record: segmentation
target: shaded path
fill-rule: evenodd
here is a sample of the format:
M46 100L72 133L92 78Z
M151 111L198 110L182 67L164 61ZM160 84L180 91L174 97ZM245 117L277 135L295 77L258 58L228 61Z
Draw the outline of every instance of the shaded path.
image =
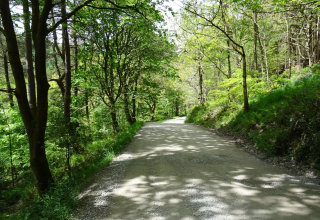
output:
M276 219L320 219L320 186L302 177L292 176L236 148L232 140L217 135L197 126L183 123L184 117L160 123L147 123L139 132L123 154L114 160L111 165L97 174L93 183L79 195L81 205L76 212L74 219L104 219L121 220L154 219L164 220L171 219Z

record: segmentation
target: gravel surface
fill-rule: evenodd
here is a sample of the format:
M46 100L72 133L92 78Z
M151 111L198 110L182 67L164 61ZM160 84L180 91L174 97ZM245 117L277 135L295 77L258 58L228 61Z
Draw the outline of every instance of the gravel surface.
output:
M301 176L291 175L284 170L273 166L237 148L233 140L229 138L219 136L203 128L183 123L185 118L179 118L160 123L147 123L139 132L123 154L118 157L107 167L96 175L93 181L78 197L80 204L74 215L74 220L95 219L129 220L146 219L164 220L193 219L287 219L293 220L298 219L320 219L320 187L314 180Z

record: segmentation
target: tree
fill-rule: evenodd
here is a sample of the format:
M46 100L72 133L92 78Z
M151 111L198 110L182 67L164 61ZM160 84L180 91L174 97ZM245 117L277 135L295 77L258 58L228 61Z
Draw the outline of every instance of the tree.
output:
M32 14L32 21L31 32L35 56L35 60L36 95L34 94L36 101L35 111L33 112L28 100L23 68L20 58L20 52L18 47L16 35L10 9L9 0L3 0L0 4L0 10L3 28L8 49L8 55L16 87L15 94L23 122L27 132L29 142L30 160L31 166L40 194L48 190L53 181L46 156L45 147L45 135L48 113L48 91L49 87L48 80L46 73L46 38L48 34L54 30L61 24L71 17L78 11L94 0L87 0L75 7L55 24L49 27L49 12L57 5L51 0L40 1L36 0L31 0ZM111 1L107 1L111 8L124 8L136 10L136 5L128 5L124 6Z
M9 103L10 101L10 106L13 107L14 105L13 95L13 91L11 87L10 79L9 74L8 60L7 55L7 51L4 45L3 46L2 37L0 34L0 43L3 59L3 65L5 78L6 84L6 90L0 90L7 93L8 93Z
M225 31L225 29L214 22L214 19L209 18L199 12L197 12L197 9L193 7L193 5L189 3L184 8L184 9L197 17L198 17L204 20L209 25L213 27L222 33L231 43L234 50L241 56L242 60L243 82L242 80L243 86L243 97L244 109L245 111L249 111L248 95L247 90L247 66L246 55L245 51L244 46L234 40L232 36ZM214 17L212 18L214 18L218 15L216 11L211 10L210 13L211 14L213 13ZM219 9L221 7L222 1L219 1L220 5Z

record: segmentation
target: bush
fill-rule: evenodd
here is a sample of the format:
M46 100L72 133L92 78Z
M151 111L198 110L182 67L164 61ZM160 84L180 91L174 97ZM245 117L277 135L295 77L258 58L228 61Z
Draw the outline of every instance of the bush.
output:
M189 114L188 114L185 122L190 123L200 123L202 122L204 117L205 117L205 110L203 106L202 105L199 105L195 106L191 109Z
M129 126L112 139L100 140L88 145L88 149L90 149L90 154L80 155L74 155L71 159L71 163L73 166L72 178L61 180L53 187L52 191L42 196L37 196L25 207L11 216L0 216L1 217L6 217L6 219L44 220L47 219L62 220L71 218L71 211L75 204L75 198L78 193L81 186L91 179L90 178L96 171L109 164L114 156L120 153L123 149L132 139L138 130L143 126L144 122L137 122L133 125ZM13 190L6 192L16 195L22 195L21 191L15 194ZM9 198L6 194L5 198ZM32 192L35 192L34 188Z

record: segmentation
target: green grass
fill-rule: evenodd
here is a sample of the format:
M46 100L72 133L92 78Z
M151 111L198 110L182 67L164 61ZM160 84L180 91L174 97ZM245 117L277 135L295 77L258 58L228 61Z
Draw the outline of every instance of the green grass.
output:
M298 163L303 163L320 170L320 74L315 74L312 76L292 83L250 100L250 112L244 112L241 105L227 106L215 106L213 110L210 106L205 109L197 105L189 114L187 118L187 122L197 123L209 127L219 128L233 134L244 138L260 150L270 156L281 156L294 159Z
M88 150L95 150L95 154L88 158L73 169L72 178L68 178L57 182L52 191L41 197L37 196L30 198L30 202L26 206L22 207L19 211L11 215L5 214L7 213L0 214L0 219L9 219L16 220L14 219L51 220L62 220L72 218L71 213L76 204L76 198L82 187L88 183L95 172L108 165L116 155L120 154L121 152L132 139L138 130L143 126L144 122L137 122L118 134L112 139L93 142L87 146ZM17 192L17 194L21 194L21 192Z

